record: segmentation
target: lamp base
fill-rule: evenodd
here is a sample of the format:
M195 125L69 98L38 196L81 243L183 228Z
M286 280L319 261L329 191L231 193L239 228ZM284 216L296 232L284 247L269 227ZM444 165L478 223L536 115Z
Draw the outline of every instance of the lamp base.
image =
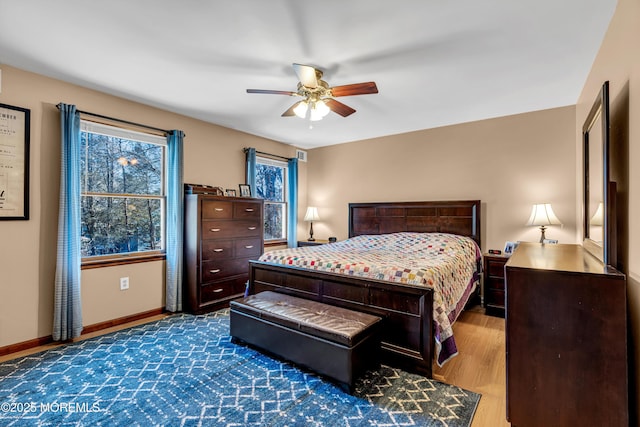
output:
M543 226L540 226L541 233L541 237L539 243L542 243L543 245L545 238L546 240L545 234L546 228L543 224Z
M310 237L306 240L312 242L316 240L314 239L313 234L313 224L311 221L310 226Z

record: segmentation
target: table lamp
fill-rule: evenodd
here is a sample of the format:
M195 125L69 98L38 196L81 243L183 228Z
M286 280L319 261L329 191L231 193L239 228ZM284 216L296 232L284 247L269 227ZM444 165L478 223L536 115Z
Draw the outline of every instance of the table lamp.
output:
M537 204L533 205L530 217L525 225L532 226L540 226L541 234L540 243L544 243L545 237L546 225L561 225L561 223L554 213L550 204L546 204Z
M308 207L306 213L304 217L304 221L309 221L310 223L310 236L307 241L316 241L313 237L313 221L316 221L320 219L318 212L317 207Z

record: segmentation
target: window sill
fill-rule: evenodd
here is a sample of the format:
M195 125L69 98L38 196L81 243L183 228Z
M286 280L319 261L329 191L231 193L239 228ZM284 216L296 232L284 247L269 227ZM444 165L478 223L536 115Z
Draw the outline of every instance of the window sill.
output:
M273 241L266 242L264 243L264 247L272 247L286 245L288 244L287 240L271 240Z
M154 253L152 254L121 256L114 258L87 259L83 259L81 263L81 270L123 265L147 262L157 261L166 259L166 253Z

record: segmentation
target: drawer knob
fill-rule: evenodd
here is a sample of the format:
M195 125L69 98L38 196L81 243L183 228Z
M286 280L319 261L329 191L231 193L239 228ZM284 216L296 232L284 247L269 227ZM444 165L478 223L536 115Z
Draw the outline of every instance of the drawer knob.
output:
M220 272L222 270L218 269L213 269L208 272L211 274L215 274Z
M254 226L252 227L248 227L249 230L254 230L257 228Z
M223 291L224 289L222 288L217 289L213 290L213 293L219 293Z
M225 209L221 208L215 208L215 211L220 212L221 212Z
M253 245L246 245L245 247L246 249L250 249L254 247Z
M220 248L217 248L212 250L215 252L223 252L224 249Z
M212 232L218 232L221 230L218 228L213 228L209 230Z
M246 208L245 211L248 212L252 212L255 210L252 208Z

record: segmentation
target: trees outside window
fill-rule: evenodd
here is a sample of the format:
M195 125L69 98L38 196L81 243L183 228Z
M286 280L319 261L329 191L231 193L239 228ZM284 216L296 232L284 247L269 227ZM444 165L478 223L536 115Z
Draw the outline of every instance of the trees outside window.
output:
M165 200L165 161L166 139L159 136L131 131L115 127L83 121L81 128L81 241L82 257L113 256L138 252L162 251L163 243Z
M256 197L264 199L264 217L265 223L264 238L266 242L287 241L287 187L287 172L288 168L286 163L264 158L257 157L256 162Z

